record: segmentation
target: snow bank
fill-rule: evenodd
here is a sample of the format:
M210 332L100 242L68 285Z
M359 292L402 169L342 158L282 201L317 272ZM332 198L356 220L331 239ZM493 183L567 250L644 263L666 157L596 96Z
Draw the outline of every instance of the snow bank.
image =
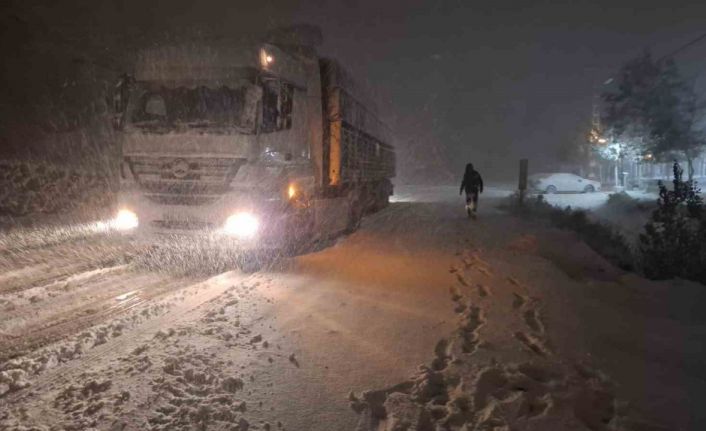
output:
M114 194L114 188L109 177L88 172L68 169L46 163L33 161L0 160L0 216L25 218L73 210L88 211L95 213L111 207Z

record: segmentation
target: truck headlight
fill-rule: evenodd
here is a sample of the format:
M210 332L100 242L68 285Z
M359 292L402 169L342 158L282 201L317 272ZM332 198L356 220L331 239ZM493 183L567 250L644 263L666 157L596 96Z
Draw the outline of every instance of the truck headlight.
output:
M139 221L137 215L132 211L125 209L121 209L115 218L112 222L113 227L118 230L129 230L138 227Z
M254 237L259 229L259 221L253 214L246 212L240 212L228 217L224 225L223 230L226 234L245 239Z

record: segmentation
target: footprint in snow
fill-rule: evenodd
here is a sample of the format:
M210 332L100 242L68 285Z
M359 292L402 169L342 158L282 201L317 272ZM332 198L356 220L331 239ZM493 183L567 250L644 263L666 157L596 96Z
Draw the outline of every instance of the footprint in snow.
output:
M536 333L540 334L544 334L545 331L544 326L540 318L538 309L533 309L526 310L523 316L525 322L530 329Z
M476 266L476 268L479 272L488 277L490 277L492 276L492 272L487 268L482 266Z
M540 356L545 357L549 355L549 351L547 349L540 340L529 334L519 331L514 334L515 338L519 340L524 346L534 353Z
M452 301L457 302L459 301L463 298L459 290L454 286L452 287L449 288L449 289L451 296Z
M478 295L482 298L489 296L489 291L487 287L482 284L478 283L476 286L478 291Z
M451 354L450 350L451 346L449 342L445 339L440 339L435 348L435 358L432 362L432 369L439 371L445 369L451 359Z
M507 276L507 280L512 284L519 287L520 285L520 284L518 280L511 276Z
M513 297L514 297L512 305L514 309L518 309L522 307L527 301L527 298L517 293L513 292Z

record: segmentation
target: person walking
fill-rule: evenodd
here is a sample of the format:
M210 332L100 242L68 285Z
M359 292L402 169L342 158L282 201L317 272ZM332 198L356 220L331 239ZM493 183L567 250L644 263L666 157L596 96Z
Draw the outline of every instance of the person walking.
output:
M483 193L483 181L481 176L474 168L472 163L467 163L459 192L460 196L465 190L466 196L466 210L469 217L475 218L478 206L479 193Z

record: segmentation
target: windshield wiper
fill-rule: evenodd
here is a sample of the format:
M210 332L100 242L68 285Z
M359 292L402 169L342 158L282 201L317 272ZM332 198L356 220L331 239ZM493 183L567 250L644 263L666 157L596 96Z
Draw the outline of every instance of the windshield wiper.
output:
M234 131L245 134L251 134L255 132L244 127L233 124L226 124L213 121L209 120L200 120L202 121L182 122L176 124L179 126L185 126L189 128L211 128L215 130L226 131Z

